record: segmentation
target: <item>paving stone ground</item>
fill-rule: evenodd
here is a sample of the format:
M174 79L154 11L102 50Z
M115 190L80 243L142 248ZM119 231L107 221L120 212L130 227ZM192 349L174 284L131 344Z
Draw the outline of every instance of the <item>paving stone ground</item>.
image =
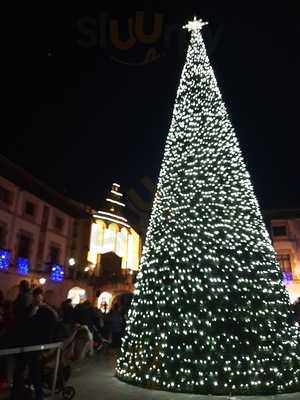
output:
M76 395L74 400L197 400L229 400L229 396L210 396L185 394L165 392L145 389L130 385L120 381L114 376L114 369L116 358L116 354L110 350L105 353L101 353L79 365L75 365L72 372L72 377L68 383L76 388ZM242 399L251 400L300 400L300 393L295 393L291 394L270 396L237 396L230 398L233 400L238 400Z

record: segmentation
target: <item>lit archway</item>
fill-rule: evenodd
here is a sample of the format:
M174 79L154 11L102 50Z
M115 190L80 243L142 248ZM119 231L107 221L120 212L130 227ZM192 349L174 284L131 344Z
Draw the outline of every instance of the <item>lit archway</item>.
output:
M102 292L98 298L97 305L98 309L105 313L108 313L110 309L113 296L111 293L107 292Z
M87 299L86 291L85 289L78 287L74 287L70 289L67 296L68 299L71 299L73 307L80 303Z

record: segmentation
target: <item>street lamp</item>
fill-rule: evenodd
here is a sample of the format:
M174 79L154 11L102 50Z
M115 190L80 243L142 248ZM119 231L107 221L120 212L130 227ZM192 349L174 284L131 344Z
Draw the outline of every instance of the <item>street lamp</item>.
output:
M47 281L46 278L42 277L39 279L39 281L40 285L44 285L46 282Z
M70 266L74 266L76 262L74 258L73 257L68 260L70 261L68 261Z

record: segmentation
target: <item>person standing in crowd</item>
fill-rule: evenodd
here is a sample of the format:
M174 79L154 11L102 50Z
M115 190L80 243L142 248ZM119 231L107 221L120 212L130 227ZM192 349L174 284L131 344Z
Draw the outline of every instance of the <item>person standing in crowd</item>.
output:
M60 308L60 313L62 320L65 324L72 325L74 322L74 309L72 305L72 300L70 299L66 299L68 300L63 301Z
M27 315L30 304L31 306L32 300L32 295L28 280L22 280L19 285L19 293L13 305L13 310L14 316L17 326L20 325L22 328L22 323L27 319L28 315Z
M97 310L93 306L90 301L86 300L85 302L77 305L74 310L74 318L75 322L79 323L79 324L87 326L89 330L92 334L95 342L97 343L101 342L101 322L100 317Z
M111 333L111 343L113 348L117 348L120 347L121 343L122 322L121 314L120 314L119 310L119 306L116 302L116 304L114 304L110 313Z
M126 322L128 318L128 311L126 306L124 304L123 307L120 307L121 321L121 339L125 334Z
M10 307L10 302L6 301L5 300L3 292L0 289L0 348L7 346L8 340L8 335L9 335L8 331L10 324L10 317L9 313ZM1 356L0 361L0 390L8 388L8 383L6 374L7 368L7 358Z
M43 302L43 290L40 288L35 288L32 293L32 299L31 303L24 311L23 315L22 328L17 337L18 342L17 345L20 346L40 345L52 342L55 336L55 333L58 327L58 317L56 311ZM27 366L28 366L30 378L34 387L37 400L42 400L44 399L42 387L41 374L41 359L40 361L41 352L36 352L20 354L16 357L16 362L13 381L13 386L11 394L11 400L18 400L24 398L24 374Z

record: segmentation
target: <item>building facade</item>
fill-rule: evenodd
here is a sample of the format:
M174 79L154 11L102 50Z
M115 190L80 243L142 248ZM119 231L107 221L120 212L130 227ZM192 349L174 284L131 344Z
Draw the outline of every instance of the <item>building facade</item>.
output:
M292 209L288 210L283 210L269 211L265 212L265 216L267 217L269 229L280 266L281 266L282 272L283 280L287 287L292 301L293 302L300 297L300 209Z
M132 293L135 274L139 268L141 249L141 237L129 223L123 213L125 206L119 184L114 184L105 202L106 204L102 211L97 211L70 199L58 193L21 168L0 155L0 289L12 300L16 295L18 285L21 279L27 279L33 287L43 285L49 300L58 304L70 296L73 302L86 298L95 300L97 292L109 291L108 295L112 299L117 295Z
M88 256L88 261L94 270L97 277L106 271L108 264L118 264L119 270L138 272L141 253L141 237L128 222L124 215L123 211L125 204L122 199L123 195L120 190L120 185L114 183L109 195L106 199L106 206L104 210L93 213L93 222L91 226L90 245Z
M133 285L136 273L138 273L141 254L142 242L141 237L129 223L124 212L126 206L123 200L123 195L120 190L120 184L114 183L105 203L104 209L93 213L93 220L91 224L90 242L88 256L87 260L90 267L90 272L95 278L96 285L100 294L98 304L99 307L103 307L106 311L110 309L111 302L117 295L120 296L133 292Z
M69 273L69 260L72 256L77 258L82 269L81 261L86 260L88 248L88 239L84 240L84 227L89 226L90 216L83 205L65 197L35 178L30 174L0 155L0 289L6 292L18 284L22 278L28 279L34 284L39 284L39 278L48 289L55 282L62 284L65 279L71 277ZM62 298L66 298L65 289L56 287ZM70 281L63 286L72 287L73 283ZM88 238L89 232L85 235Z
M1 248L8 249L11 253L12 263L16 264L19 258L27 258L31 271L46 271L48 266L54 263L63 265L67 265L70 252L69 246L74 222L74 218L63 211L53 206L1 176L0 176L0 244Z

